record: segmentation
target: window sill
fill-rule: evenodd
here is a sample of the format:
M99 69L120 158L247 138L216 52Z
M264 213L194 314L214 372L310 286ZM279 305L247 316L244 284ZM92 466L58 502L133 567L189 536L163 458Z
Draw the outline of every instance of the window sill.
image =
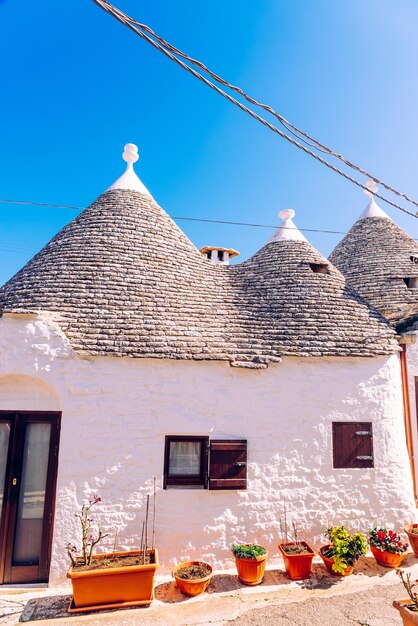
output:
M201 490L205 489L205 485L166 485L164 489L167 490L180 490L178 489L185 490Z

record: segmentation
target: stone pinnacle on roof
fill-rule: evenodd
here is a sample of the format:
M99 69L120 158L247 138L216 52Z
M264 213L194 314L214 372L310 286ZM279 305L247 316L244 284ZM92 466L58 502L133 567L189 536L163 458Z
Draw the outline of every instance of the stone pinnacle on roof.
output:
M379 217L389 219L391 219L377 204L374 199L374 195L378 190L378 188L373 180L367 180L366 185L368 191L364 190L364 192L370 199L368 204L358 219L360 220L365 219L371 217Z
M278 212L278 216L282 219L282 223L275 233L271 236L267 243L270 243L280 241L287 241L291 240L296 241L307 241L303 234L302 234L291 219L295 216L295 212L291 208Z
M152 197L150 193L136 174L133 167L133 163L137 162L139 158L138 148L135 144L129 143L124 146L124 151L122 155L123 160L128 164L123 175L116 180L107 190L121 189L137 191L146 195Z
M342 273L354 289L391 322L397 326L414 316L418 315L418 263L418 243L399 227L377 206L372 197L377 190L372 180L367 185L371 199L370 204L328 258Z

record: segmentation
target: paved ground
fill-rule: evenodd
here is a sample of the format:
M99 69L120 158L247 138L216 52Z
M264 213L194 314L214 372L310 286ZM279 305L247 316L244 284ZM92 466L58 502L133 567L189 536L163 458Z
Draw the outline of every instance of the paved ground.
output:
M309 599L302 602L261 607L247 611L241 616L234 620L228 622L228 626L290 626L294 625L301 626L397 626L403 623L398 612L392 606L392 600L405 597L404 591L401 585L379 586L352 594L343 594L328 598L314 599Z
M394 626L402 624L399 614L392 606L393 599L405 598L405 592L395 572L381 567L370 556L362 559L353 575L343 579L329 576L321 562L315 562L311 579L297 582L290 581L281 569L269 569L261 586L249 587L241 585L233 571L215 575L207 592L195 598L184 597L168 577L158 577L155 592L156 599L150 607L135 609L97 612L88 614L70 615L67 611L70 599L70 591L68 587L22 591L2 588L0 592L0 625L9 626L30 622L35 626L103 626L200 626L206 625L217 626ZM418 578L418 560L411 555L405 560L405 569L411 571L413 578Z

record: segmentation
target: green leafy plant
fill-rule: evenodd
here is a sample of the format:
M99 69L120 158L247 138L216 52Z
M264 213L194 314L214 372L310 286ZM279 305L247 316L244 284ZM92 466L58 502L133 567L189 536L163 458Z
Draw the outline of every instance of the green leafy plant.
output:
M402 542L400 535L393 531L386 528L376 528L376 527L368 532L370 545L380 550L394 554L401 554L405 553L409 545L410 544Z
M350 534L344 526L335 526L327 529L326 535L330 541L331 545L326 549L321 551L326 557L334 560L332 567L334 571L343 574L348 567L352 567L357 560L367 552L367 542L365 536L361 533Z
M91 499L88 504L83 504L80 513L75 513L75 516L79 519L81 527L81 533L82 537L81 550L78 550L77 546L68 543L66 546L66 552L73 566L77 563L84 565L91 565L93 552L94 547L103 539L109 535L103 534L102 530L99 528L96 536L90 533L92 526L93 519L89 517L90 509L95 505L101 502L101 498L94 494L92 501Z
M254 544L233 544L231 549L235 557L240 558L256 559L258 557L266 554L266 549L260 545Z
M397 569L396 572L400 577L405 588L412 602L412 605L408 605L409 610L418 611L418 594L412 590L417 586L418 580L411 584L411 573L405 573L402 569Z

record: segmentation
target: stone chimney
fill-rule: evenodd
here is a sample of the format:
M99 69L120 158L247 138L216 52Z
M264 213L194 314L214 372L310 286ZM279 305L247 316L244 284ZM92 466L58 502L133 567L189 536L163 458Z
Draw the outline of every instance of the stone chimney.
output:
M201 254L206 258L212 262L216 264L223 265L229 265L230 259L234 257L239 255L239 252L235 250L221 247L205 246L200 249Z

